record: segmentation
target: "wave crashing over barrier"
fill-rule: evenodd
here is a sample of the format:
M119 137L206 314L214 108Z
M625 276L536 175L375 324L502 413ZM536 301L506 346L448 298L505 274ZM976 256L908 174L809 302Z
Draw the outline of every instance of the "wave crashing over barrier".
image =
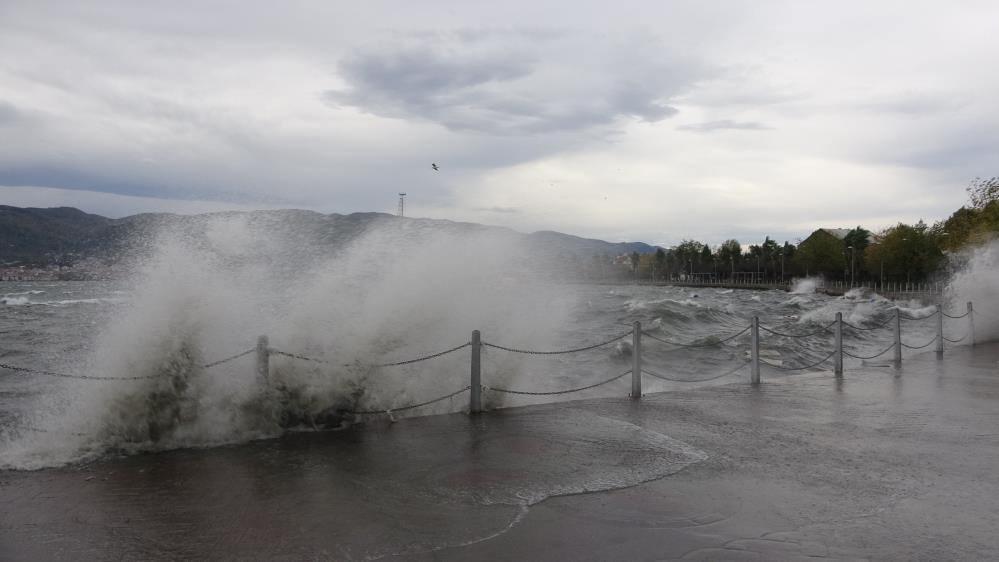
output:
M362 410L387 404L413 402L467 385L467 357L443 357L432 365L408 365L389 370L378 365L419 355L476 328L496 333L514 333L547 346L557 343L551 336L567 323L572 303L513 239L490 233L452 233L390 218L340 244L307 240L287 224L272 224L253 215L220 215L203 218L185 231L153 231L147 240L135 241L136 251L129 261L128 294L85 348L42 366L43 370L118 380L113 385L68 379L33 381L28 389L36 396L13 415L21 430L5 431L1 464L8 468L35 468L88 459L113 451L129 452L218 445L278 435L287 416L307 421L334 409ZM248 358L206 369L219 355L245 349L265 333L276 347L293 355L336 358L326 363L296 361L293 357L274 357L270 382L286 391L279 398L264 392ZM522 373L518 361L503 363L503 382ZM443 402L423 414L461 409Z
M357 237L334 254L302 252L309 246L275 235L271 225L255 223L248 216L220 217L206 223L201 236L172 232L158 234L150 252L135 259L131 290L85 354L73 353L47 368L50 374L77 373L81 379L114 380L114 385L63 377L51 384L29 379L27 391L36 393L30 406L0 421L5 430L3 467L34 468L93 458L109 452L129 452L218 445L275 436L290 426L336 427L348 414L384 413L403 405L420 405L420 414L460 411L467 403L455 397L470 388L468 356L461 339L477 328L488 334L482 359L489 379L482 381L490 407L506 405L510 395L547 396L586 390L621 379L635 354L622 335L608 341L612 327L641 317L649 328L640 333L658 342L642 352L650 368L630 369L662 382L701 383L738 374L747 363L748 318L769 314L767 349L758 350L757 361L784 372L819 368L834 355L831 337L804 338L831 333L830 322L842 315L851 343L843 354L861 360L881 357L896 309L911 319L911 337L897 346L915 350L930 345L935 308L904 307L860 290L835 299L822 295L704 290L695 295L658 288L635 288L630 295L604 289L582 300L563 286L545 280L521 248L502 238L410 231L404 222L394 222ZM271 337L271 363L263 374L254 370L249 344L263 333ZM549 357L595 341L614 346L577 357ZM429 364L409 360L457 343ZM699 372L679 372L684 364Z

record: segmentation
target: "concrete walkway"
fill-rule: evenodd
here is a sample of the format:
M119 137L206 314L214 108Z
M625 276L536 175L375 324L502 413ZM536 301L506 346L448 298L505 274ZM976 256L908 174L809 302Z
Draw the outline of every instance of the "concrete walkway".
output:
M471 418L460 414L372 424L337 433L307 434L211 450L188 450L102 461L86 466L25 473L0 472L0 559L321 559L358 560L394 557L410 560L792 560L803 559L954 560L999 560L999 345L949 349L943 362L931 354L908 359L901 374L882 366L850 371L839 381L827 373L768 380L758 388L737 384L647 396L641 401L603 399L511 409Z

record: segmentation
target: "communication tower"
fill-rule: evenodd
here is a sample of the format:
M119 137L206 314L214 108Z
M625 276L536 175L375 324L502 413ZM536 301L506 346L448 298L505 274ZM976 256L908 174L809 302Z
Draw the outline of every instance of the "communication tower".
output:
M398 217L404 217L404 199L407 193L399 193L398 212Z

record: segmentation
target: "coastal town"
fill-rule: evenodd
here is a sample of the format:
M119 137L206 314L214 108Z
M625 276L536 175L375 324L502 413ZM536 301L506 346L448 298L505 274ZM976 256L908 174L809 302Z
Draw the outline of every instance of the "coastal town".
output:
M113 264L94 258L86 258L68 265L53 264L42 266L38 266L11 264L0 265L0 281L45 281L104 280L114 278L120 269Z

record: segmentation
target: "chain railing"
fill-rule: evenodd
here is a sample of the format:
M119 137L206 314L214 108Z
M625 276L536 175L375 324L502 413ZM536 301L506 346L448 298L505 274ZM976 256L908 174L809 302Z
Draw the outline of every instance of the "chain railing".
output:
M584 391L602 386L618 380L631 373L630 369L620 374L605 380L596 383L581 387L555 391L528 391L507 389L496 387L483 386L482 389L486 391L493 391L501 393L517 395L538 396L546 396L561 395Z
M874 355L868 356L864 356L856 355L847 351L843 351L844 355L848 356L855 359L862 360L869 360L874 359L880 357L893 350L897 346L894 342L882 351Z
M669 345L688 348L704 348L717 346L732 340L744 334L750 330L749 326L737 332L721 339L713 339L713 335L703 339L709 339L709 341L698 343L685 343L666 340L658 337L646 331L642 331L642 335L646 336L656 341Z
M894 350L895 368L901 367L903 349L920 350L935 344L938 357L944 353L944 342L954 344L969 340L971 345L975 344L974 319L976 313L969 301L966 313L959 315L946 314L939 305L931 314L917 318L904 314L897 307L893 318L871 327L858 326L843 320L842 313L837 313L835 321L808 332L798 333L761 325L758 317L753 317L750 324L736 332L720 336L711 335L689 342L674 341L643 330L640 322L634 322L630 331L605 340L579 347L551 350L525 349L483 341L478 331L473 331L470 340L445 350L405 360L368 365L373 368L385 368L414 364L439 358L470 348L470 382L462 388L429 400L398 406L348 410L342 412L358 416L385 415L414 410L435 404L469 392L469 411L476 414L482 410L482 392L527 396L558 396L581 392L613 383L631 374L631 399L641 399L643 375L667 382L686 383L704 383L732 376L749 364L751 384L760 384L760 365L780 371L790 372L817 369L832 359L835 376L843 376L843 356L863 361L878 358ZM539 356L553 356L589 352L623 340L631 335L631 368L614 376L589 385L559 390L537 390L508 388L482 383L481 351L483 347L509 353ZM643 359L643 338L676 348L660 352L666 354L684 349L700 349L717 348L734 341L750 332L749 360L724 373L704 378L683 378L664 375L645 365ZM769 360L760 354L761 332L772 336L795 339L814 338L831 332L834 337L834 349L819 360L803 365L790 366ZM323 365L333 365L334 361L286 351L270 346L267 336L260 336L256 347L198 366L204 370L209 370L255 353L255 372L261 385L270 386L270 356L276 356ZM862 332L882 329L892 326L894 342L874 355L864 355L846 350L843 344L844 328ZM130 376L111 376L64 373L0 363L0 369L23 374L101 381L132 381L170 377L171 373ZM920 345L912 345L902 340L901 322L929 320L936 318L936 334L930 341ZM967 318L967 330L961 338L951 339L944 334L944 318L956 320Z
M869 327L865 327L852 324L846 321L842 322L844 326L858 331L872 331L882 329L889 326L895 318L889 318L888 320L882 323Z
M788 367L781 364L776 364L761 358L760 362L773 368L784 371L800 371L812 369L824 363L833 357L839 350L834 350L828 354L828 355L816 362L807 365L795 367Z
M934 336L930 341L922 345L910 345L903 342L901 344L904 348L912 350L917 350L926 348L935 343L939 340L939 336Z
M633 333L630 331L603 342L578 348L570 349L549 351L535 350L529 350L507 347L482 341L482 345L488 347L519 354L540 355L558 355L578 353L595 349L611 344L623 339Z
M706 378L688 379L671 377L654 372L647 369L643 368L642 373L657 379L669 382L692 383L699 383L708 382L724 378L732 375L744 368L750 363L745 362L738 365L733 369L724 373Z
M798 339L799 338L807 338L816 336L824 333L828 333L830 328L837 323L834 321L822 327L818 330L804 334L793 334L780 332L761 325L760 329L768 333L779 336Z
M466 386L458 390L433 399L418 403L392 408L364 410L344 410L345 413L356 415L373 415L378 414L387 415L391 417L393 413L411 410L427 406L456 396L470 390L471 386Z

